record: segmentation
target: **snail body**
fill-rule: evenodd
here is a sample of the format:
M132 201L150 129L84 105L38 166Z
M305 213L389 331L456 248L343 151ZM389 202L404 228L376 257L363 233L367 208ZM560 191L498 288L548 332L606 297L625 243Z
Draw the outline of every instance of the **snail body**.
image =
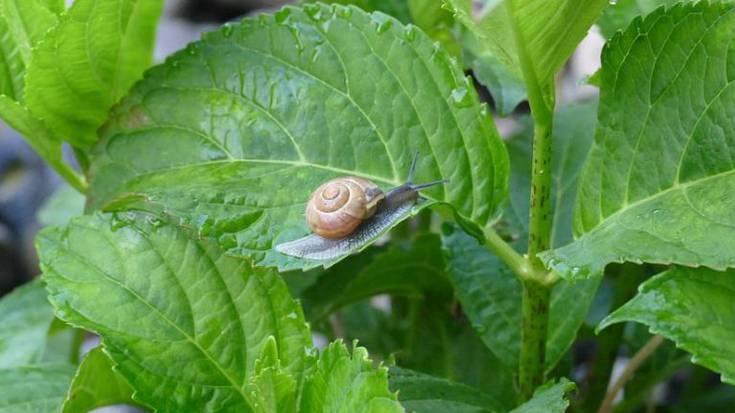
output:
M412 182L416 161L415 157L408 174L407 182L384 193L377 185L366 179L355 177L336 178L321 185L312 195L307 204L305 213L307 222L314 233L305 237L274 246L277 252L291 256L316 260L329 260L357 251L370 243L400 220L406 218L419 198L419 190L446 182L443 180L415 186Z

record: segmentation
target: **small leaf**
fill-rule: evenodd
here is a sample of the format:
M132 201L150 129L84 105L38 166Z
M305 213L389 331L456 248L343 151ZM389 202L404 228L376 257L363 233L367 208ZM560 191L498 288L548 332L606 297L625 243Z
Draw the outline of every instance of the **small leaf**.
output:
M361 347L354 347L351 354L340 340L330 344L322 353L313 371L305 381L299 412L304 413L332 412L347 413L383 413L404 412L395 395L389 391L387 368L383 367L374 368L367 354L367 350Z
M26 103L31 112L42 120L60 136L77 147L87 149L98 140L96 131L102 124L110 108L142 74L151 62L156 25L162 6L162 0L76 0L58 24L33 51L26 79Z
M277 341L280 366L298 381L304 369L305 350L311 346L311 337L300 309L276 273L252 269L246 261L227 257L208 241L191 239L188 232L156 221L146 222L141 217L127 216L114 219L99 214L75 218L66 229L49 228L42 231L37 240L45 282L58 316L69 323L98 333L118 372L135 386L137 400L160 411L253 409L252 398L242 387L256 372L256 360L272 335Z
M597 330L603 329L612 324L625 321L635 321L647 325L653 334L659 334L676 342L677 346L693 354L692 361L720 373L724 382L735 384L735 353L731 344L735 341L735 331L732 327L735 320L735 306L732 298L735 291L735 271L723 273L702 268L698 269L675 267L648 280L639 287L639 293L630 301L603 320Z
M41 360L46 342L46 336L54 317L53 310L46 298L46 291L38 279L18 288L0 300L0 353L0 368L6 368L34 364Z
M496 208L507 192L507 154L484 107L479 103L472 85L456 64L421 31L380 13L369 14L353 7L312 4L303 8L287 7L272 15L264 14L210 33L150 72L112 113L91 168L93 207L109 209L142 209L174 218L197 229L204 236L214 237L229 254L253 257L257 264L289 269L329 265L345 257L324 261L310 261L287 257L271 249L275 246L308 234L303 208L312 191L325 181L340 175L356 175L370 179L385 190L404 183L414 154L419 152L416 183L445 178L452 182L422 191L427 200L402 216L402 220L433 203L450 203L462 221L481 228L496 220ZM358 249L378 239L378 233Z
M40 156L50 163L55 164L62 163L62 144L44 124L29 111L26 107L7 96L0 95L0 118L19 133L23 135L26 140Z
M398 396L401 403L408 411L416 413L492 413L505 411L500 403L478 390L463 384L396 367L392 367L389 374L391 389L398 392Z
M575 384L564 378L560 378L557 382L551 381L540 387L534 392L534 396L529 400L517 408L511 411L511 413L564 413L569 405L569 401L565 396L576 388Z
M735 266L735 165L735 126L727 120L734 117L735 95L730 51L721 41L735 29L735 6L703 3L658 10L643 20L637 20L624 32L609 42L603 54L601 96L597 135L581 177L575 217L575 233L580 236L573 244L540 255L546 264L568 279L581 279L600 272L608 263L625 261L704 266L720 270Z
M64 413L88 412L97 408L117 404L134 404L132 397L133 390L123 378L113 370L113 362L104 352L102 347L96 347L87 354L78 368L71 383L62 411Z
M2 389L2 397L0 397L0 413L57 413L63 401L74 371L74 366L66 364L43 364L41 365L14 367L0 370L0 389Z
M29 0L0 0L0 95L4 95L15 101L22 102L25 88L24 75L31 57L31 50L43 37L48 30L58 22L57 14L61 11L58 6L64 7L61 1Z
M570 56L607 3L607 0L592 0L581 3L575 0L512 0L516 23L519 28L536 75L541 84L549 82ZM471 0L444 0L453 9L456 19L471 31L485 47L486 52L491 54L503 64L507 70L521 78L517 47L506 2L511 0L490 1L478 15L474 14Z

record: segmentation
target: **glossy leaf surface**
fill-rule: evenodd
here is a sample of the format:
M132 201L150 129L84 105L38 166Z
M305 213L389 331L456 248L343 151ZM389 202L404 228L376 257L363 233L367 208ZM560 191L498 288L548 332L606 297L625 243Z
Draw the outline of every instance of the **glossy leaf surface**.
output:
M31 112L42 120L59 136L80 148L88 148L97 141L96 131L103 123L108 111L115 101L125 94L134 81L138 80L151 61L156 24L162 7L162 0L77 0L61 18L59 23L33 51L26 79L26 102Z
M101 334L105 348L123 376L136 387L136 400L162 411L180 411L184 409L201 409L253 411L257 400L250 393L263 394L262 383L249 382L257 372L273 365L257 361L263 356L268 363L276 363L297 382L302 373L311 338L299 307L290 296L281 279L273 272L253 270L245 261L226 257L211 243L193 240L182 230L157 223L147 223L133 217L119 218L116 222L100 214L75 218L66 229L46 229L39 235L38 244L45 281L58 316L67 322ZM267 342L273 338L277 341L277 358L269 357Z
M602 270L607 263L624 261L701 266L719 269L735 266L735 162L735 126L731 121L735 116L734 66L730 43L724 42L735 26L735 11L731 5L699 3L657 11L611 40L603 55L601 95L597 135L581 178L575 220L575 232L579 237L573 244L541 255L544 261L567 279L585 278Z
M92 166L92 197L95 206L110 209L140 208L181 219L185 225L196 227L202 235L215 237L230 254L252 256L258 263L288 269L331 264L337 260L313 262L286 257L272 250L273 245L295 239L308 233L303 213L308 196L320 184L339 175L357 175L370 179L385 190L404 182L414 153L419 152L416 183L443 178L452 183L424 190L428 202L420 203L418 209L439 201L451 204L463 221L482 228L494 221L497 204L504 198L507 187L507 154L484 107L479 104L472 86L457 65L416 27L406 27L382 13L368 14L354 7L315 5L287 7L275 14L251 18L209 34L152 71L112 113Z
M677 346L691 353L693 362L711 369L721 374L724 382L735 384L735 352L732 345L735 340L734 320L735 306L733 299L735 292L735 272L718 272L706 269L696 269L676 267L653 277L641 285L638 293L633 299L610 315L600 324L599 329L603 329L611 324L626 321L635 321L647 325L652 333L661 335L676 342Z
M25 85L24 76L31 57L31 50L43 37L46 32L58 22L58 14L63 6L63 2L59 1L27 0L1 0L0 5L0 95L4 95L15 101L23 101ZM0 116L4 112L0 110Z

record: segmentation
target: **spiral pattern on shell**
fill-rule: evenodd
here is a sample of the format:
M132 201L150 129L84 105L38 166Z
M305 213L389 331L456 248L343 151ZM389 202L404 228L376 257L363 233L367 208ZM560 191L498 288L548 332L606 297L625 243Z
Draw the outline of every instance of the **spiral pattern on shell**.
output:
M384 198L384 194L377 185L365 179L350 176L334 179L323 184L313 192L308 203L305 211L307 222L314 233L330 239L341 238L351 233L367 218L373 215L380 201Z

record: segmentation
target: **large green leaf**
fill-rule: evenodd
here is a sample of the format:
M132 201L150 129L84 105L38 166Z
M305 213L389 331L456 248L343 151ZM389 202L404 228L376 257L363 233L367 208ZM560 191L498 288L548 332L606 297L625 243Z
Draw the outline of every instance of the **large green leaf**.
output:
M514 368L518 365L521 319L521 286L515 274L476 240L458 229L443 238L449 266L449 273L464 311L471 321L474 328L491 351L510 368ZM559 283L552 291L550 310L549 332L546 345L546 366L548 371L554 367L575 340L578 329L581 327L600 281L601 277L596 277L585 282L571 283Z
M97 130L105 120L108 111L115 101L121 97L150 64L157 21L162 5L162 0L77 0L54 28L33 51L26 79L26 101L29 109L59 135L79 148L88 148L97 141Z
M74 367L66 364L45 364L41 365L16 367L5 369L0 369L0 389L2 389L2 397L0 397L0 413L58 413L65 396L74 371Z
M580 237L571 245L542 254L542 259L564 277L571 279L584 278L601 271L607 263L628 261L703 266L719 269L735 266L735 165L735 125L729 120L735 117L735 96L732 46L727 40L735 27L735 14L731 5L699 3L657 11L642 21L638 20L627 30L609 43L603 54L601 97L597 135L581 178L575 220L575 230Z
M340 307L375 295L387 293L400 295L417 296L427 293L442 296L452 296L452 287L445 273L445 261L442 255L440 238L435 234L425 234L417 237L411 244L408 250L398 245L374 254L363 254L341 262L328 270L309 288L303 293L302 300L308 314L315 319L320 319Z
M205 409L255 411L250 389L261 384L248 382L257 372L271 366L257 361L260 356L270 356L266 343L274 336L277 344L277 361L282 369L297 381L301 376L311 338L300 308L290 296L283 281L274 272L252 269L246 261L227 257L216 247L180 229L155 221L148 223L137 217L129 216L113 219L98 214L74 219L66 229L45 229L37 240L45 282L58 316L69 323L101 334L105 348L123 376L135 386L136 400L162 411L201 410ZM251 393L261 395L263 389Z
M613 37L617 31L623 30L637 17L647 15L662 6L671 7L678 3L691 2L696 2L696 0L619 0L605 8L597 23L602 34L607 38ZM725 2L729 0L719 0Z
M516 368L519 350L521 313L521 286L513 272L484 247L466 235L456 232L444 238L444 243L448 256L450 275L464 309L478 333L493 353L509 366ZM563 245L572 240L571 225L572 209L578 175L593 139L596 106L593 102L565 107L556 114L553 135L555 144L552 155L552 186L554 209L553 245ZM551 302L549 335L547 343L547 370L555 365L575 340L577 332L584 320L601 279L599 275L592 279L574 284L562 281L553 289ZM529 212L532 128L528 125L524 132L512 137L507 143L512 165L509 205L497 230L516 240L513 244L520 252L525 247Z
M340 340L331 344L322 352L314 370L305 381L299 412L304 413L318 413L323 412L346 413L385 413L404 412L396 397L395 393L389 392L387 368L383 367L374 368L366 350L361 347L354 347L351 354Z
M53 310L46 298L46 292L40 280L35 280L18 288L0 300L0 368L6 368L26 365L38 362L43 355L48 330L54 317Z
M22 101L25 83L24 78L26 68L31 58L31 50L43 37L46 32L57 23L58 19L57 15L60 11L61 2L40 0L0 0L0 95L4 95L16 101Z
M549 82L570 56L607 3L607 0L591 0L584 2L573 0L512 0L515 20L537 78L543 84ZM476 35L487 51L504 64L506 68L520 78L518 51L508 9L507 0L489 1L479 14L474 13L472 0L444 0L454 11L456 19Z
M390 384L392 389L398 392L398 396L401 403L408 411L416 413L491 413L504 411L501 405L483 392L463 384L400 368L396 367L390 369Z
M287 7L275 14L245 20L210 34L149 72L112 114L93 161L91 196L95 206L111 209L139 208L174 216L206 236L213 236L231 254L252 256L260 264L297 268L334 263L330 261L308 262L278 254L272 246L308 234L303 212L310 193L321 183L338 175L357 175L372 179L385 190L404 182L414 153L419 152L417 183L445 177L452 182L424 191L429 201L420 204L419 208L438 202L449 202L463 221L483 228L492 223L507 188L507 154L484 107L479 104L471 83L456 64L419 30L380 13L368 14L354 7L309 5L302 8Z
M735 340L735 304L732 299L735 292L735 275L733 271L723 273L701 268L697 269L675 267L648 280L639 287L639 292L633 299L610 315L600 324L599 330L614 323L626 321L635 321L647 325L652 333L662 335L676 342L677 346L693 354L692 361L720 373L724 382L735 384L735 351L732 345Z
M564 413L569 405L569 401L565 396L570 392L576 388L575 384L562 377L558 382L551 381L540 387L534 392L534 396L529 400L517 408L511 411L511 413Z
M82 214L84 210L85 198L86 197L67 185L58 188L44 203L38 211L37 216L39 223L43 226L48 226L52 225L59 226L64 226L73 218Z
M117 404L133 404L132 399L133 390L127 382L118 374L113 371L113 363L100 347L96 347L87 354L78 369L72 380L62 411L64 413L90 412L96 408Z

